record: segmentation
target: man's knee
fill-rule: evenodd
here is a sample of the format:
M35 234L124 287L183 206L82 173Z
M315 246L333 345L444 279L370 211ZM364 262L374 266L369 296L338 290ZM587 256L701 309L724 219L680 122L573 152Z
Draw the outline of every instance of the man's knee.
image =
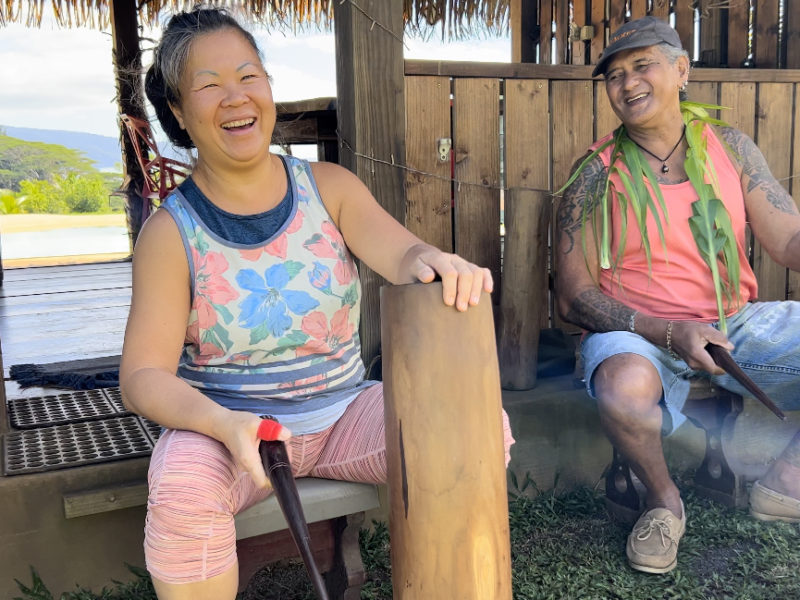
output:
M636 354L625 353L612 356L601 363L594 375L594 387L599 410L611 418L649 414L655 410L662 395L662 385L657 369L646 359Z

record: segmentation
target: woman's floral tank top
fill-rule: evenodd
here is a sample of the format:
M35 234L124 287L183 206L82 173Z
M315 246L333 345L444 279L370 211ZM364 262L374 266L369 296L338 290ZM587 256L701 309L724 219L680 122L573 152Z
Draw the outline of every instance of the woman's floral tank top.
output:
M361 289L357 269L341 235L322 202L307 161L285 156L292 193L292 210L286 222L272 237L259 244L239 244L222 239L205 225L183 195L177 190L162 204L179 226L190 269L192 303L178 376L225 407L273 416L296 434L319 432L335 422L358 393L375 382L365 381L358 334Z

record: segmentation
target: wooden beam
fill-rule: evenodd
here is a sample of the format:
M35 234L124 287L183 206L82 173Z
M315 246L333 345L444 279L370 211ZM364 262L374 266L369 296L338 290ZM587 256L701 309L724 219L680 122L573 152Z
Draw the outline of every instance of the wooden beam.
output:
M777 42L778 30L779 0L760 0L756 4L754 28L754 49L755 67L760 68L776 68L778 64L778 47Z
M537 21L537 3L526 0L512 0L510 10L510 21L512 52L512 62L536 63L536 50L539 43L540 31Z
M139 41L137 5L135 0L112 0L109 4L112 35L113 60L116 80L118 112L142 119L147 120L143 99L143 87L140 75L142 71L141 49ZM119 123L122 152L123 177L127 183L123 191L127 196L126 200L131 247L138 236L140 225L143 221L141 217L142 202L137 202L138 196L144 182L144 176L136 158L133 142L126 133L124 124ZM142 150L146 156L147 148L143 145Z
M403 3L398 0L359 0L357 4L348 1L334 3L336 50L339 145L340 164L354 172L366 185L382 207L402 224L405 212L404 173L402 167L405 155L405 125L403 43ZM367 365L380 351L379 287L383 284L382 278L362 264L360 268L362 285L362 310L361 333L362 355Z
M748 56L749 46L747 33L749 26L749 4L744 2L737 2L731 4L728 9L728 15L727 58L727 66L734 68L741 68Z
M787 25L785 38L787 51L786 63L786 67L792 69L800 68L800 5L796 2L787 2L786 7L786 21Z
M699 64L705 67L718 67L727 64L727 12L720 9L713 8L700 11L700 35ZM740 30L737 34L737 40L740 44L745 37Z
M605 46L606 34L606 5L605 0L591 0L591 24L594 29L594 34L590 43L590 64L596 64Z
M405 75L431 75L440 76L515 79L520 78L560 80L592 79L591 74L594 67L573 65L548 65L525 63L502 63L451 61L405 60ZM748 69L698 68L691 71L690 82L701 81L734 82L742 81L753 82L769 82L800 83L800 69Z

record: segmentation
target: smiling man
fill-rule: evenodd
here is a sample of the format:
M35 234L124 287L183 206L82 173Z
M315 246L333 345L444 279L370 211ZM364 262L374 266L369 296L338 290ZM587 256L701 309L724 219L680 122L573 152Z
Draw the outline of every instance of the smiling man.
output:
M679 490L669 476L660 440L686 419L680 412L688 395L690 377L706 376L719 386L740 393L747 393L717 366L705 348L710 342L728 349L746 372L785 410L800 410L800 302L757 302L757 281L747 259L746 224L775 261L793 270L800 270L800 215L792 199L771 174L760 151L748 137L735 129L714 125L703 108L682 101L691 66L676 31L658 18L647 17L627 23L614 33L593 74L604 75L608 97L622 127L595 143L578 163L558 209L558 304L562 317L588 331L581 344L587 390L596 399L602 426L647 488L646 507L627 540L627 557L633 569L662 574L676 567L678 545L687 525ZM800 435L796 435L750 494L751 515L763 520L800 521Z

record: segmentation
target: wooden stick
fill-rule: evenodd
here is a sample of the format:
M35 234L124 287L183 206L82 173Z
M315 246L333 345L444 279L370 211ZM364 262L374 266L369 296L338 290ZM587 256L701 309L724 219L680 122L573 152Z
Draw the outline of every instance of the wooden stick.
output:
M389 489L393 598L397 600L512 600L508 511L499 374L490 296L483 294L478 305L463 313L443 304L441 282L385 287L381 291L383 374L385 399L387 470Z
M290 530L292 536L303 560L316 593L320 600L330 600L324 582L315 562L311 549L310 536L285 445L282 441L266 441L262 440L259 445L259 451L263 464Z
M786 420L786 416L780 409L766 394L736 363L728 351L724 348L718 345L709 342L706 346L706 350L711 356L715 363L723 369L749 391L763 404L782 420Z

